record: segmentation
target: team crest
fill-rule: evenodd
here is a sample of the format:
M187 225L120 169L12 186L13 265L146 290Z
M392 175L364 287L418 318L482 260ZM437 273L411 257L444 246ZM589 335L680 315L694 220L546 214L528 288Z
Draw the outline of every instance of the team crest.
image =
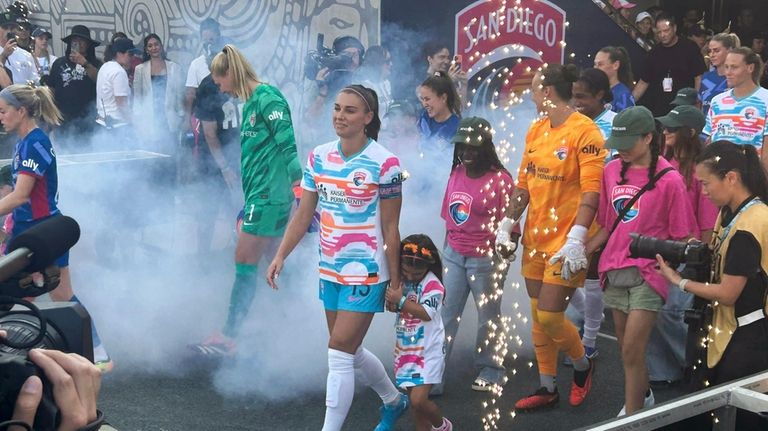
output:
M611 193L611 201L614 209L617 215L623 210L625 206L635 195L641 188L631 185L621 185L614 187ZM621 221L624 223L632 222L639 214L640 210L640 203L643 197L640 197L626 213Z
M469 194L461 192L455 192L451 194L449 204L449 214L454 223L459 226L469 220L472 201L472 198Z
M252 128L253 127L255 126L256 118L256 114L255 112L251 114L248 121Z
M353 174L353 181L354 185L359 187L359 186L363 185L366 179L366 173L363 171L358 171Z
M751 106L747 106L742 112L743 117L748 121L750 121L756 118L757 116L757 110L753 107Z
M560 147L556 152L556 156L558 159L558 160L562 161L566 159L568 151L568 148L564 146L562 147Z

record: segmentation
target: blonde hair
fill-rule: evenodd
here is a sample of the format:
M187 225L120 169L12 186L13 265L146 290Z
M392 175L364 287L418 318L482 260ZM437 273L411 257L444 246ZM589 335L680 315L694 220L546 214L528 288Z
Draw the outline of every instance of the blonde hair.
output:
M62 120L62 115L55 103L53 95L49 87L19 84L15 84L7 87L0 92L0 97L12 106L18 109L23 107L27 110L28 115L36 120L41 120L46 123L52 125L60 125Z
M220 53L215 56L211 62L210 67L211 73L215 76L225 76L229 70L231 74L235 96L244 101L249 100L251 93L249 86L249 81L260 82L256 73L243 54L234 46L230 44L226 44Z

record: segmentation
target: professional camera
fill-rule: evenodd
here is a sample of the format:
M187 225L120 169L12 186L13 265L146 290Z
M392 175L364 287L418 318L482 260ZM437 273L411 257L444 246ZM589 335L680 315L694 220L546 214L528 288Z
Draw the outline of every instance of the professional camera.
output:
M305 65L304 72L307 79L311 80L315 80L318 72L324 68L328 68L330 72L328 80L332 80L334 76L339 74L350 73L353 66L353 58L349 55L331 48L324 47L324 34L320 33L317 38L317 42L316 49L307 53L305 60Z
M667 240L644 236L631 232L630 256L634 258L642 258L655 259L656 253L674 267L684 264L684 268L680 273L682 277L704 283L710 282L712 271L712 251L707 244L697 241L688 242ZM688 326L686 345L686 375L691 383L704 380L704 376L706 372L706 350L701 340L706 338L712 317L713 310L709 301L694 295L692 308L684 310L684 321Z
M59 268L51 264L76 243L80 234L79 225L69 217L58 215L45 220L14 238L8 246L9 253L0 258L0 329L7 331L7 339L0 338L0 423L11 419L20 388L29 376L36 375L43 381L43 396L34 420L36 430L54 430L58 428L60 417L58 408L53 400L52 386L46 379L43 371L27 358L27 352L33 348L43 348L78 354L92 361L93 353L90 317L83 307L76 303L48 303L39 307L23 298L37 297L58 287L60 273Z
M709 282L711 271L712 253L708 245L698 241L685 242L681 241L665 240L631 233L632 240L630 246L630 258L645 258L655 260L658 253L664 260L670 262L673 267L684 264L685 268L681 273L683 277L702 282Z

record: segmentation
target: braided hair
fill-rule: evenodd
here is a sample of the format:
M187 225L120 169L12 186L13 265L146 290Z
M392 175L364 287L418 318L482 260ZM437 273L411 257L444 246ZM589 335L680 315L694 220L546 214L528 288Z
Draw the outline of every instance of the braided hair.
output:
M401 262L417 268L424 268L433 273L442 283L443 265L438 250L434 243L429 236L422 234L414 234L407 237L401 241L400 250Z
M651 154L651 161L648 170L648 177L650 183L655 176L658 162L661 152L661 140L658 131L654 131L650 132L651 136L650 148ZM621 161L622 165L620 173L621 179L617 184L622 185L626 184L628 180L625 175L631 164L630 162ZM655 184L651 184L648 190L651 190L655 188Z

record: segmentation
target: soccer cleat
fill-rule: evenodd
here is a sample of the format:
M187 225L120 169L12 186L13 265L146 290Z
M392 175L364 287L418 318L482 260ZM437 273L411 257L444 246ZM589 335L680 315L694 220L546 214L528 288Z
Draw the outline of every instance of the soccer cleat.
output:
M644 398L643 409L651 407L655 405L655 398L651 389L648 390L648 395ZM626 405L624 405L621 410L617 416L618 417L625 416L626 414Z
M107 357L107 358L95 361L94 364L101 372L103 375L112 371L114 367L114 361L109 357Z
M545 387L541 387L531 395L521 399L515 403L515 407L516 411L526 412L557 407L559 403L559 394L556 388L554 392L549 392Z
M393 405L385 405L380 408L381 420L374 431L392 431L398 419L408 410L410 403L408 395L400 393L400 399Z
M585 355L588 359L592 359L596 358L599 354L599 352L596 347L590 347L586 346L584 347L585 351Z
M589 392L591 388L593 373L594 375L594 364L593 360L589 359L589 369L585 371L587 374L583 386L579 386L575 380L575 376L579 371L574 370L574 381L571 388L569 399L571 406L577 406L581 405Z
M236 354L237 348L233 340L221 334L214 334L201 343L188 345L188 347L199 356L211 358L228 358L232 357Z
M492 390L494 384L478 376L474 381L471 387L473 390L481 392L488 392Z

